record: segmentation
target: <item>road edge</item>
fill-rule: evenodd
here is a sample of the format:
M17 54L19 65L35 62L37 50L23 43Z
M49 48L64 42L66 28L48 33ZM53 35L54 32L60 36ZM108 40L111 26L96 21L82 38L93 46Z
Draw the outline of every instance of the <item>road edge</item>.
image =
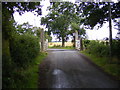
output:
M102 68L94 63L89 57L85 55L80 52L79 53L82 57L83 58L89 63L95 67L106 75L110 77L108 78L110 78L119 82L120 84L120 80L116 79L119 77L116 77L108 73Z

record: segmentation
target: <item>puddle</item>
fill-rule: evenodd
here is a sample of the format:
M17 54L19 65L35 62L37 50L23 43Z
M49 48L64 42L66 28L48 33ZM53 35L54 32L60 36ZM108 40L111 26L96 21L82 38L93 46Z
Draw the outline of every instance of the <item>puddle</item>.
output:
M53 71L53 75L57 75L62 73L64 72L58 69L56 69Z
M53 83L52 88L70 88L69 82L68 82L66 74L61 70L59 69L55 69L52 74L53 76Z

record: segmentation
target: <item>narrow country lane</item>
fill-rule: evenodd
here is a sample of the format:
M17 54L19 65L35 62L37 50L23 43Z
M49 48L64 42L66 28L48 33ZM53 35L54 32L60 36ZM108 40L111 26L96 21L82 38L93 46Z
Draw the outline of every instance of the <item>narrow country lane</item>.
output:
M104 73L102 72L98 69L92 65L86 60L81 56L79 52L74 50L56 49L51 49L50 48L49 53L48 57L44 60L48 62L47 64L49 65L49 69L46 73L46 80L43 82L47 84L46 85L41 87L50 88L118 88L118 86L119 88L118 81L113 80ZM41 75L40 77L42 77ZM41 82L42 84L42 81Z

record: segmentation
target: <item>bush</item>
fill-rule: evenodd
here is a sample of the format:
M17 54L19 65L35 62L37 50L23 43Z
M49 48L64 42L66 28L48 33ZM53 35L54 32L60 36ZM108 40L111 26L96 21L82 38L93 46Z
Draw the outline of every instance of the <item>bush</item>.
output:
M112 47L113 53L112 52L113 56L115 56L120 57L120 40L113 40L113 49Z
M38 54L40 50L39 41L37 37L36 36L28 35L30 34L26 34L24 35L16 35L12 40L11 38L10 44L10 48L11 56L13 61L17 66L18 67L26 67L30 64L29 63L33 62L33 58L35 58Z
M92 40L88 43L87 44L87 52L91 54L94 54L98 56L109 56L109 47L106 43L105 45L105 42L101 42ZM120 57L120 41L118 40L113 40L112 49L112 56L114 56L118 58Z
M98 42L100 41L91 41L88 46L87 48L89 49L87 49L88 53L94 54L98 56L108 56L109 54L109 47L107 45L103 45L105 44Z
M83 42L85 49L86 49L90 42L90 40L83 40Z

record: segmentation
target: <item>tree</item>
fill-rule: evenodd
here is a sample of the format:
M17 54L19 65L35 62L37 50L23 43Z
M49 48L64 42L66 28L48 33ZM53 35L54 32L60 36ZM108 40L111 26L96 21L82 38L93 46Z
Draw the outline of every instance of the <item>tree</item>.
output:
M87 27L85 28L89 28L91 29L98 24L99 24L98 27L98 28L102 27L103 23L107 22L109 20L108 16L109 18L109 8L108 10L109 3L107 2L101 2L97 3L93 2L84 2L78 5L80 6L77 8L77 11L82 15L80 16L85 18L84 19L80 21L86 25ZM111 3L111 12L112 16L111 17L113 21L117 21L115 19L120 17L119 12L120 14L120 2L116 3L112 3L111 1L110 5Z
M48 39L48 42L51 42L52 41L52 37L48 34L48 31L45 31L45 39Z
M15 28L16 26L16 33L21 34L19 35L27 33L29 34L33 34L34 35L36 30L35 27L34 27L27 22L28 23L24 23L20 25L16 25Z
M93 3L89 2L85 2L81 4L80 3L78 10L81 14L82 12L82 16L83 16L86 18L81 21L85 24L83 25L87 25L87 28L89 28L93 29L94 26L98 25L98 28L102 27L103 23L107 22L108 20L109 22L110 34L109 38L110 48L110 52L109 50L110 54L110 58L112 55L112 31L111 18L115 23L116 21L115 19L120 17L120 2L116 3L105 2Z
M73 32L74 34L77 30L78 33L78 36L81 42L80 45L81 43L80 47L82 48L82 34L84 37L86 33L84 28L80 28L81 23L80 25L80 23L72 22L71 25L71 32L70 32L73 37L74 47L76 42L75 40L75 36L73 36ZM78 20L79 20L79 19L78 18Z
M3 30L2 35L2 47L3 45L2 50L3 52L2 53L3 65L2 66L4 70L3 73L3 84L4 82L3 88L8 87L9 87L9 86L11 82L10 78L11 76L11 71L13 70L12 68L12 64L10 50L9 44L10 42L10 38L14 35L12 34L14 30L15 32L15 27L13 25L14 21L13 14L15 12L19 12L20 15L27 11L31 11L31 12L35 10L38 14L39 16L41 13L41 7L39 2L33 2L35 3L31 2L2 2L2 32Z
M12 31L16 30L15 29L13 25L14 21L13 17L13 13L17 11L17 13L18 11L20 15L24 13L26 11L31 11L31 12L35 10L38 14L39 15L41 15L41 7L39 2L33 2L35 3L31 2L2 2L2 29L3 33L2 37L3 41L3 51L6 51L2 53L6 55L4 56L10 56L9 51L9 47L8 49L9 45L9 40L12 35Z
M69 33L68 28L70 24L73 19L73 18L76 14L75 9L75 5L73 3L67 2L60 2L62 3L58 2L53 2L51 7L49 7L50 12L44 19L44 16L41 20L41 24L43 25L47 25L46 26L48 29L48 31L54 33L52 34L56 34L60 41L61 40L62 40L62 44L63 48L65 46L65 42L68 38Z
M13 13L15 12L19 12L20 15L24 13L25 12L31 11L31 12L35 10L36 13L37 11L38 15L41 15L41 7L39 2L2 2L2 15L3 21L2 19L3 25L2 23L3 31L3 36L7 37L6 38L6 39L10 37L12 31L13 30L9 28L13 26L13 25L8 26L11 21L14 20L13 17Z
M3 36L2 34L3 38L3 44L8 43L6 47L4 47L2 48L6 50L5 51L9 53L8 46L9 48L9 40L12 35L12 31L16 30L15 29L13 25L14 20L13 17L13 13L17 11L17 13L18 11L20 15L27 11L31 11L31 12L35 10L38 14L39 15L41 15L41 7L39 2L33 2L35 3L31 2L2 2L2 24ZM7 56L9 56L8 54Z

